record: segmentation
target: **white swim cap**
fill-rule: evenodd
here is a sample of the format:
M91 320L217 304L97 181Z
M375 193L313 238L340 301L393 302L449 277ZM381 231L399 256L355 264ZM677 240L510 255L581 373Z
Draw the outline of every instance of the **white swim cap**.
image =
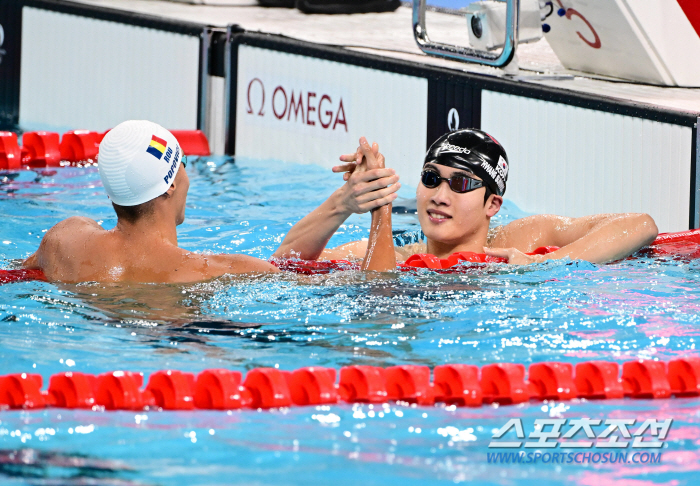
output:
M182 157L182 151L176 139L169 131L157 124L146 120L130 120L120 124L108 132L100 144L98 156L98 167L100 176L105 189L112 202L121 206L135 206L149 201L165 193L172 183L179 168Z

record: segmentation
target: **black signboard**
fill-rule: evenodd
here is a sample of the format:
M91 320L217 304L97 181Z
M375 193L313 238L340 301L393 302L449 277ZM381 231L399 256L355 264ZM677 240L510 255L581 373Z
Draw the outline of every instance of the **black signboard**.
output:
M459 80L450 80L439 77L428 78L428 109L427 132L427 143L428 147L439 137L448 132L463 128L480 128L481 90L472 84Z
M16 127L19 119L20 62L21 52L21 40L22 20L21 15L22 7L21 2L10 0L2 0L0 4L0 129L11 129Z

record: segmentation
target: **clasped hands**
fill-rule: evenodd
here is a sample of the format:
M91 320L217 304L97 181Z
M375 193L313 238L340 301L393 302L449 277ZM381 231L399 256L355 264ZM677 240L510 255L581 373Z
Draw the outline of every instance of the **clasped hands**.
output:
M374 142L371 147L365 137L361 137L356 153L341 155L340 160L344 163L332 168L333 172L343 173L343 179L347 182L339 189L345 212L358 214L367 212L389 204L397 197L397 192L401 186L399 182L399 177L394 170L385 167L385 158L379 151L379 146Z
M397 198L397 192L401 186L399 182L399 177L394 170L385 167L385 158L379 151L378 143L374 143L370 146L365 137L362 137L355 153L340 156L341 164L332 168L333 172L344 173L343 178L346 183L340 188L342 204L345 212L359 214L374 210L390 203ZM497 257L506 258L509 264L525 265L545 261L546 257L542 255L528 255L515 248L483 248L486 254Z

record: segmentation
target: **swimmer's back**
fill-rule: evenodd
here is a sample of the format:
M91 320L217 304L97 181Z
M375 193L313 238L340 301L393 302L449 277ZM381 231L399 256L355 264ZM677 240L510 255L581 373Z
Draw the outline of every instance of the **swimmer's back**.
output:
M38 250L24 262L24 268L41 268L50 281L75 282L95 281L102 282L179 283L201 281L231 273L276 272L276 268L267 262L244 255L202 255L186 251L169 242L166 238L126 238L112 231L105 230L93 219L82 217L72 217L57 224L46 233Z

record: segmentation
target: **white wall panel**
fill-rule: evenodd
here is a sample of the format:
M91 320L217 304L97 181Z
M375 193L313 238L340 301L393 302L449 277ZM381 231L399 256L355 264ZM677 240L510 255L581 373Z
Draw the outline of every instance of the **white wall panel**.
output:
M101 130L107 129L126 119L149 119L171 129L195 129L197 124L199 57L199 39L191 36L26 7L23 11L22 54L20 104L20 126L44 125Z
M328 167L338 164L339 155L354 151L361 136L378 143L387 160L387 165L396 169L401 176L403 184L417 186L422 161L426 150L427 79L374 70L335 62L241 45L238 52L237 98L235 154L260 159L277 159L292 162L317 164ZM302 119L300 109L289 115L291 92L297 101L301 92L305 111ZM339 113L341 99L343 108L344 119ZM346 125L335 123L339 117Z
M481 127L503 144L509 156L510 170L506 196L524 210L533 213L550 213L574 217L597 213L616 212L645 212L652 216L662 232L689 229L690 173L692 130L688 127L679 126L483 90Z

